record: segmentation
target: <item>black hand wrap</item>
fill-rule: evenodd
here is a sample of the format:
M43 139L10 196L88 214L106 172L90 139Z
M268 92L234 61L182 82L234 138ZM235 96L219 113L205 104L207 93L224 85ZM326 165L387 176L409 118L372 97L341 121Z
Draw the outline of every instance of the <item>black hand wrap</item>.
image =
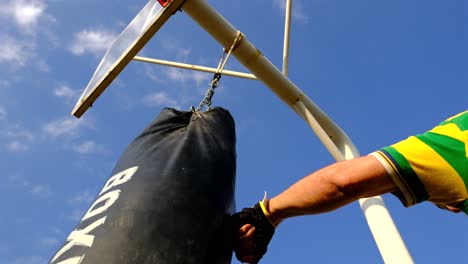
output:
M263 256L267 251L267 247L275 231L275 226L272 225L263 212L259 202L254 207L250 208L244 208L241 212L237 213L232 216L234 225L236 232L245 224L249 224L255 228L253 239L254 244L252 248L248 249L242 248L236 245L234 249L236 254L237 259L241 260L242 256L254 256L254 263L258 263L258 262Z

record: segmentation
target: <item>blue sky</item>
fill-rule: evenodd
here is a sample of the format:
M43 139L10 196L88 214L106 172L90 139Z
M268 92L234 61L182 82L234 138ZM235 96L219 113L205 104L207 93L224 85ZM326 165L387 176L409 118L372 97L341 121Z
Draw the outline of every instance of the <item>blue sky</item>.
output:
M120 154L136 135L166 106L187 109L201 100L211 78L210 74L186 71L133 61L81 119L72 118L70 112L108 46L145 4L144 0L127 1L53 0L0 0L0 153L0 208L0 264L46 263L73 229L106 180ZM468 89L468 4L464 0L441 1L429 0L401 1L355 1L295 0L290 63L290 79L338 123L351 138L363 155L384 146L431 128L445 118L467 109ZM272 196L307 174L334 161L303 121L260 82L224 76L214 98L214 104L229 109L236 120L238 161L236 195L237 209L248 206L261 199L265 190ZM279 227L262 263L382 263L380 256L357 202L331 213L290 219ZM448 213L425 203L406 209L392 195L384 195L385 201L416 263L459 263L468 258L466 216ZM236 27L277 66L281 68L284 1L209 1L212 5ZM222 48L182 12L176 14L139 54L145 56L216 67ZM231 59L226 69L246 71L235 59Z

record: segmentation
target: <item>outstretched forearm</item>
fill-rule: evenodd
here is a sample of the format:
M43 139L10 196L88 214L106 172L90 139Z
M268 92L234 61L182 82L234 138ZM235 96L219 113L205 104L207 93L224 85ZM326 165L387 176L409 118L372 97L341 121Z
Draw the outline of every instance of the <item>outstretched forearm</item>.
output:
M363 197L369 197L395 191L396 186L384 168L376 158L372 156L367 156L359 158L340 162L324 168L309 175L294 184L277 196L268 201L268 210L270 213L270 220L276 224L278 224L285 219L291 217L301 215L329 212Z

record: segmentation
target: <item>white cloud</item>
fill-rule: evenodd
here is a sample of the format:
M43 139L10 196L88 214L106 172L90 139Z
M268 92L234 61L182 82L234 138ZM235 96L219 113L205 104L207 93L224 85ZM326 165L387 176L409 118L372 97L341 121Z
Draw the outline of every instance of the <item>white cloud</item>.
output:
M298 21L303 23L307 23L308 22L308 18L303 9L302 3L299 1L293 1L292 6L292 18ZM280 8L283 13L283 15L286 9L286 0L274 0L273 2L276 7Z
M13 125L15 126L11 126L4 131L4 135L9 138L18 139L30 142L34 141L34 136L31 132L26 129L25 129L19 125Z
M81 219L85 212L85 209L83 209L75 208L67 218L75 222L77 222Z
M167 93L163 92L157 92L145 96L143 99L143 103L148 106L165 106L178 107L178 102L167 95Z
M23 176L18 174L8 175L8 182L13 185L18 186L25 192L38 197L45 197L51 195L51 191L49 185L45 184L42 184L34 183L30 181Z
M40 71L49 72L49 65L42 59L38 55L36 51L38 40L37 35L45 36L49 40L49 44L53 42L52 37L55 35L48 29L47 22L55 22L55 18L47 14L45 0L10 0L0 3L0 22L5 29L0 37L0 63L9 63L10 69L14 70L27 65L35 65ZM14 29L10 30L13 25L20 29Z
M49 72L50 68L46 61L38 56L36 52L36 46L37 44L35 38L26 38L22 39L19 37L14 37L7 35L0 35L0 63L4 63L9 64L11 70L16 70L19 68L29 65L33 65L41 71L44 72ZM9 86L9 82L3 79L0 83L0 88Z
M75 90L66 85L62 85L56 88L55 88L53 92L56 97L64 98L67 102L70 102L72 100L77 100L79 95L79 91L77 90Z
M22 186L22 187L26 187L26 188L30 186L30 182L27 180L23 179L23 177L21 175L17 174L11 174L13 175L9 175L8 178L9 183Z
M165 39L161 40L161 45L167 55L168 54L175 55L177 61L183 61L187 60L189 56L192 52L190 48L188 48L180 47L180 42L176 39Z
M51 193L50 189L48 185L35 185L30 189L30 193L36 196L49 196Z
M3 120L5 120L7 115L6 109L4 107L0 106L0 121Z
M196 85L199 86L206 83L206 87L208 87L209 81L212 76L213 75L209 74L203 72L187 70L180 69L171 67L167 69L166 74L167 74L167 78L174 81L180 81L185 83L190 82L190 83L195 82Z
M92 29L88 30L83 30L79 32L74 35L74 41L70 49L71 52L76 55L81 55L87 52L94 53L92 54L98 55L107 50L116 38L117 34L116 33L101 29Z
M54 89L54 95L58 97L73 97L77 92L69 87L70 86L62 85L61 86Z
M145 64L144 67L144 72L145 76L149 78L149 79L159 83L163 83L164 82L164 78L162 75L160 70L157 70L153 67L148 66L150 65Z
M17 23L21 26L36 25L40 17L43 13L46 7L45 4L38 1L30 1L29 3L26 1L15 1L14 8L14 16Z
M46 247L51 248L56 246L59 242L57 238L55 237L43 237L39 239L39 244Z
M69 118L65 118L51 121L43 126L43 131L46 135L54 137L65 136L75 135L83 124L83 119L76 119L71 117Z
M38 69L43 72L47 73L50 72L50 67L45 60L41 59L38 59L35 63Z
M185 85L189 84L191 86L199 86L203 85L203 88L207 88L214 74L199 71L184 69L173 67L167 67L162 70L154 70L154 67L145 67L145 75L152 80L161 83L165 81L176 81L179 85L183 84ZM171 57L175 58L174 61L182 62L186 62L189 58L193 51L190 48L180 47L178 41L173 39L166 39L161 41L160 45L164 51L164 53ZM205 61L207 60L199 59L199 61Z
M25 151L29 150L29 146L26 144L22 142L18 141L12 141L7 144L7 150L11 152L17 153L21 152L25 152Z
M194 81L197 85L198 86L205 84L207 88L210 82L210 78L212 78L213 77L208 74L202 72L194 71L193 71L190 78Z
M29 30L33 29L38 23L41 17L45 15L46 4L40 0L13 0L7 3L0 5L0 14L8 18L12 18L15 23L20 27L24 29Z
M86 141L82 143L73 147L73 150L79 153L80 154L89 154L94 152L98 150L99 148L99 147L96 142L92 141Z
M18 125L13 125L15 126L10 126L3 131L2 130L2 135L7 138L11 140L10 141L6 146L8 151L17 153L22 152L29 150L29 145L33 143L34 143L35 139L34 135L29 131Z
M0 63L4 62L13 64L17 66L24 66L27 61L31 56L31 54L28 48L17 40L13 38L6 36L0 36Z
M157 82L172 82L177 83L177 86L182 88L189 87L190 91L183 89L177 90L177 98L172 97L165 92L161 91L152 93L145 96L142 101L144 105L151 107L158 106L180 108L181 106L187 99L192 97L193 93L197 94L195 101L201 100L200 95L203 95L204 91L209 88L209 84L213 76L212 74L201 72L168 67L168 68L162 71L156 72L150 69L145 70L146 76Z
M75 205L79 205L84 204L88 205L89 204L94 200L95 196L93 193L92 195L90 191L84 191L82 192L77 194L68 200L68 203Z

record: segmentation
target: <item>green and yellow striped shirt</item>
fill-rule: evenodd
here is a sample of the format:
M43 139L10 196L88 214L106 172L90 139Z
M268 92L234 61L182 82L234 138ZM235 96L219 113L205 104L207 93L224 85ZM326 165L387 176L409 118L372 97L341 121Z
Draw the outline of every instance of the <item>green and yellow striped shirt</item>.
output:
M391 146L385 147L373 153L386 168L399 189L396 194L406 207L427 200L439 204L460 204L459 208L468 215L468 110L448 119L426 133L412 136Z

